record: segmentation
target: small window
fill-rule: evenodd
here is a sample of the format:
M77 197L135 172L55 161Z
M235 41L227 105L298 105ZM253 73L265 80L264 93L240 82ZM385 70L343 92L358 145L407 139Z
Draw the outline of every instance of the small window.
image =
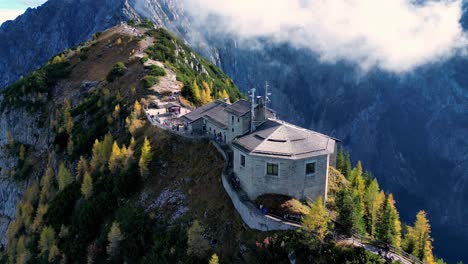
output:
M240 118L238 118L238 124L240 122Z
M211 132L211 128L210 126L210 130Z
M232 132L234 132L234 128L232 128Z
M278 176L279 174L278 168L279 170L279 165L276 163L267 163L267 175Z
M243 167L245 167L245 162L246 164L245 157L245 156L241 154L240 157L240 165Z
M234 116L230 116L232 117L232 123L234 123Z
M315 174L316 168L316 162L308 162L310 163L306 163L306 167L305 169L306 171L306 175L311 175Z

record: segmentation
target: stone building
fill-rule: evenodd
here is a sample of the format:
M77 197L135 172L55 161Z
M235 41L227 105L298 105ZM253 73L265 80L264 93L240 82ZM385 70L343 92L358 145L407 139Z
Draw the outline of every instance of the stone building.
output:
M325 135L293 125L271 117L270 113L263 104L261 97L254 106L244 100L231 104L221 101L216 101L199 108L182 117L189 131L193 134L207 134L217 139L218 141L229 145L233 153L232 159L233 171L239 182L241 187L252 201L259 196L265 194L277 194L286 195L301 200L315 199L321 196L325 198L327 193L328 173L328 167L335 164L336 156L336 140Z

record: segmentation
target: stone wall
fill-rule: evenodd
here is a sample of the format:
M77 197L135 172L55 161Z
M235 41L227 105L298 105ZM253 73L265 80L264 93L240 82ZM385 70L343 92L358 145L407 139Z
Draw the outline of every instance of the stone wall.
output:
M263 215L259 209L251 202L245 193L239 192L233 189L229 183L227 178L223 173L222 177L222 181L224 188L231 199L234 206L244 222L249 228L258 230L262 231L285 230L289 230L298 228L300 226L292 223L285 222L280 219L275 218Z
M272 158L260 156L251 156L237 148L233 147L234 159L233 161L234 171L239 179L243 190L245 191L251 200L255 200L259 195L266 194L281 194L290 196L300 200L315 200L320 196L325 198L327 188L329 160L329 156L325 155L307 159L299 160L293 160ZM266 174L266 162L276 163L279 164L279 176L271 176ZM305 170L306 163L316 161L316 172L312 175L306 175ZM240 165L240 154L246 156L245 167Z

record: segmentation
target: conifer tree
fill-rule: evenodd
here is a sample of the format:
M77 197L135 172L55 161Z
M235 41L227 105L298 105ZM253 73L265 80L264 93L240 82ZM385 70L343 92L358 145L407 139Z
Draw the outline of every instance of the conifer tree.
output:
M52 227L48 226L47 226L42 229L40 236L40 239L38 244L40 253L42 255L46 254L50 254L51 249L56 245L55 233Z
M106 134L106 136L105 136L101 146L102 148L102 158L103 164L106 164L108 161L112 152L113 140L112 136L110 134Z
M313 203L309 203L309 212L305 216L302 222L302 229L308 233L312 233L312 235L316 237L322 243L328 233L328 225L329 217L325 209L322 197L320 197Z
M43 219L48 210L48 205L46 204L39 204L37 209L36 211L36 215L35 217L31 228L34 232L39 230L42 227L43 223Z
M337 153L336 162L336 169L343 174L344 172L344 154L343 149L344 148L340 147Z
M205 89L201 89L201 95L200 93L201 102L202 104L206 104L207 102L206 92Z
M92 195L93 191L93 183L91 175L87 172L84 174L83 181L83 182L81 186L81 191L85 199L87 199Z
M192 92L194 99L195 102L201 102L201 92L196 80L194 80L192 86Z
M376 238L380 240L390 244L396 247L400 247L401 239L401 225L398 213L395 207L395 203L392 194L388 194L385 199L380 212L380 218L377 224L376 229Z
M142 112L142 108L140 103L136 100L134 104L133 110L132 114L133 114L132 118L134 119L138 119L141 116Z
M54 173L51 167L49 166L48 166L41 180L41 187L39 203L44 204L48 202L50 200L54 193L54 185L53 187L54 181Z
M366 208L367 216L367 230L370 235L373 236L375 235L375 226L378 219L378 212L383 201L382 197L379 197L380 193L379 190L379 186L377 180L373 179L366 190L365 199ZM383 196L383 192L380 194Z
M143 145L141 150L141 154L139 162L140 174L143 178L147 178L149 173L149 169L148 168L150 162L152 158L151 147L149 140L145 137Z
M73 179L70 173L63 162L61 162L59 166L58 178L58 182L59 188L60 191L64 189L73 181Z
M353 188L356 192L358 196L359 202L361 203L360 207L365 209L365 196L366 188L364 180L362 176L362 166L360 160L357 164L356 168L352 170L351 175L351 183Z
M112 115L112 116L115 120L118 119L118 118L120 114L120 106L121 105L117 104L114 109L114 111Z
M363 216L363 212L364 208L361 207L361 203L355 190L351 190L343 189L338 194L337 200L338 214L338 221L345 229L349 233L353 230L361 234L365 234L365 226Z
M30 252L29 251L26 246L27 244L26 238L23 234L22 236L20 236L17 242L16 249L16 256L17 254L16 263L19 264L25 264L30 260L31 256Z
M86 172L90 170L89 169L87 161L83 156L80 156L79 162L78 162L76 170L76 178L79 182L80 181Z
M110 230L108 234L108 241L109 243L107 247L107 251L108 255L112 257L117 255L120 244L121 240L122 242L123 237L122 233L120 229L119 223L115 222L113 222L113 223Z
M20 203L20 207L22 220L26 230L29 230L31 227L33 216L34 211L34 207L32 205L29 201L25 201L24 203Z
M96 139L93 146L92 151L91 167L94 171L94 169L99 169L102 164L101 153L101 144L98 139Z
M351 162L350 156L349 152L346 152L344 158L343 170L344 170L342 174L346 177L346 179L350 180L351 176L352 167Z
M204 89L203 89L205 93L203 97L205 105L207 103L210 103L212 101L212 97L211 95L212 91L209 84L206 82L204 81L202 82L203 86Z
M429 222L427 219L425 211L419 211L416 217L414 227L409 227L407 234L404 241L404 247L405 251L412 253L412 254L425 262L430 264L435 263L432 250L432 239L430 234L431 230Z
M122 155L121 150L118 145L116 141L114 141L114 143L112 147L112 151L108 162L109 170L113 173L115 173L121 166Z

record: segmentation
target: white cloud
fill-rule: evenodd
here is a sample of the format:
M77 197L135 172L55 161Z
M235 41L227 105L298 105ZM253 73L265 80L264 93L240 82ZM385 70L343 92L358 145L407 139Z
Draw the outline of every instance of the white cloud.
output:
M0 25L4 22L8 20L14 20L17 16L21 15L24 11L25 10L20 10L0 9Z
M48 0L19 0L19 2L25 5L32 7L38 6L42 4Z
M462 14L462 1L458 0L425 1L425 3L418 3L414 0L222 0L185 0L192 15L204 23L209 24L214 15L219 18L213 30L220 30L235 34L244 39L250 39L258 37L269 37L278 42L288 42L298 47L310 49L318 53L324 62L333 62L343 59L358 64L365 70L375 66L394 72L405 72L424 64L437 61L451 56L467 45L467 39L459 22Z

